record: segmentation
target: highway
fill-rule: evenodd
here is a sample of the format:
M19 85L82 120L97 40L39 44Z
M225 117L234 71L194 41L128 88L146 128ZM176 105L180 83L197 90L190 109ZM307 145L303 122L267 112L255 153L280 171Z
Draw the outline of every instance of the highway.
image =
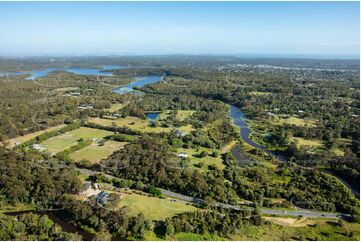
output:
M317 211L307 210L299 209L301 210L281 210L265 209L261 209L261 213L264 215L290 216L294 217L298 217L321 218L342 218L346 219L351 217L347 214L337 213L330 213ZM204 200L197 198L192 197L177 193L168 190L162 189L160 189L162 193L163 194L167 196L168 196L191 203L195 204L200 205L205 203ZM254 208L243 206L233 205L221 203L217 202L216 204L217 206L221 206L225 208L230 208L235 210L248 209L252 209Z
M283 210L267 209L261 208L261 213L264 215L270 215L285 216L298 217L321 218L331 218L335 219L339 218L348 219L351 217L349 214L335 213L329 213L320 211L306 210L302 209L296 210ZM164 189L158 188L162 193L163 195L171 197L190 203L197 205L201 205L205 203L205 201L201 199L185 195ZM101 173L108 178L112 179L114 178L121 179L121 178L102 172L90 170L84 168L70 167L66 165L58 164L53 163L53 167L60 168L68 168L73 169L81 173L89 175L93 175ZM247 209L253 209L255 208L244 206L234 205L221 203L216 201L215 206L221 206L224 208L228 208L236 210Z

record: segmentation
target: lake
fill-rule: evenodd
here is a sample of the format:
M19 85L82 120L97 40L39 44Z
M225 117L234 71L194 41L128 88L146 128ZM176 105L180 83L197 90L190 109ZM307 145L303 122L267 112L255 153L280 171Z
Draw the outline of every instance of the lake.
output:
M136 79L136 81L130 83L124 86L118 87L113 89L114 92L121 94L133 92L135 91L134 87L143 87L143 86L161 81L164 77L164 75L151 75L149 76L141 76L135 77Z
M107 76L111 76L113 75L111 71L111 70L120 69L124 69L135 68L135 66L128 66L108 65L103 65L102 68L81 68L75 67L53 68L47 68L38 70L34 70L25 72L11 72L0 74L0 76L13 75L31 75L25 79L28 80L34 80L38 78L46 76L50 73L54 71L64 71L80 75L92 75Z

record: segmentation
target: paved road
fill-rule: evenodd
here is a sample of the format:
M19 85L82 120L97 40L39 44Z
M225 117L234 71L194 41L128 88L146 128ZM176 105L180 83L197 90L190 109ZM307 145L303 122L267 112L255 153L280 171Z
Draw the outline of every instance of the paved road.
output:
M287 216L301 217L318 218L342 218L347 219L351 217L351 216L347 214L337 213L330 213L322 212L307 210L302 210L288 211L282 210L284 211L278 210L276 210L262 209L262 214L270 215Z
M321 218L342 218L346 219L351 217L347 214L337 213L329 213L316 211L306 210L297 210L293 211L265 209L261 209L261 213L265 215L270 215L287 216L298 217ZM170 191L164 189L160 189L162 193L163 194L167 196L173 197L190 203L197 204L204 204L204 200L181 194ZM235 210L248 209L254 209L249 207L243 206L233 205L221 203L217 202L217 206L221 206L225 208L230 208Z
M317 211L307 210L284 211L280 210L265 209L261 209L261 213L267 215L289 216L298 217L323 218L342 218L346 219L351 217L347 214L337 213L329 213ZM205 201L201 199L185 195L164 189L159 188L163 195L171 197L197 205L201 205L205 203ZM104 172L100 172L87 169L83 168L70 167L66 165L58 164L53 163L55 168L72 168L77 171L84 174L91 175L102 173L105 177L112 179L114 178L121 179L109 174L105 174ZM254 208L242 206L227 204L216 202L216 205L236 210L247 209L252 209Z

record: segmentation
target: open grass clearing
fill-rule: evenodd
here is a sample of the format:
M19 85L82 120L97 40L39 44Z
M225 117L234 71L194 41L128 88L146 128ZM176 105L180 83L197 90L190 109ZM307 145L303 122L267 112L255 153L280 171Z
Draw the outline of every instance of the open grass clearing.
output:
M146 219L157 220L164 220L177 214L185 212L190 212L198 210L195 206L188 205L183 202L168 198L164 199L131 193L132 194L125 194L123 195L119 204L120 207L126 206L130 208L132 215L136 215L139 213L143 213Z
M177 112L176 117L179 121L183 121L188 118L192 116L196 111L194 110L176 110ZM169 116L172 111L176 111L174 110L165 110L167 111L160 112L159 115L159 120L164 120Z
M321 141L322 140L312 140L306 139L299 137L293 137L292 139L296 144L298 148L302 146L317 147L322 147L323 145Z
M271 123L275 125L282 125L286 124L300 126L305 126L307 125L311 127L316 127L316 122L315 120L298 118L299 117L293 116L286 118L279 117L275 117L272 121Z
M192 116L196 111L192 110L179 110L178 109L177 114L176 116L178 120L182 121Z
M265 224L259 226L248 224L244 224L235 236L232 236L232 240L258 240L275 241L302 240L329 240L327 241L338 240L344 241L347 240L355 240L359 241L360 225L355 223L351 223L345 222L343 228L337 224L337 220L325 219L312 219L311 221L317 225L315 226L308 225L306 226L293 226L281 225L273 223Z
M311 219L305 218L304 217L300 218L296 218L278 217L262 217L267 221L269 221L279 225L295 227L303 227L309 225L314 225L315 223L316 222Z
M189 149L179 148L177 151L178 155L180 153L184 153L188 155L188 159L190 160L189 166L192 168L201 170L202 171L209 171L208 166L212 165L213 166L217 167L217 169L223 170L225 166L222 162L222 159L220 155L222 153L218 150L216 150L219 154L219 156L215 158L210 156L215 150L201 147L197 150L198 149ZM198 156L202 151L206 151L208 154L207 156L203 157L202 158ZM201 163L203 164L200 168L198 167Z
M117 104L112 104L110 108L104 110L111 112L116 112L120 109L121 109L126 105L122 103L115 103Z
M79 127L81 128L70 131L58 136L48 139L41 143L47 148L47 150L52 153L57 153L71 147L72 146L77 144L79 139L91 139L95 138L97 139L101 139L106 136L109 135L113 134L113 132L111 132L103 130L84 127Z
M250 94L256 96L270 95L273 93L269 92L265 92L253 91L254 92L250 92Z
M345 154L346 153L342 150L338 148L335 148L331 150L336 156L344 156Z
M36 137L43 133L53 131L59 129L60 129L66 126L65 124L62 124L57 126L51 127L47 129L42 130L31 133L21 136L8 140L9 144L10 149L11 148L17 145L27 141Z
M71 154L70 157L71 158L76 161L85 160L91 161L92 163L96 163L108 157L114 152L117 150L122 149L127 142L106 141L103 145L100 145L96 143L91 144L91 145L86 147Z
M169 132L175 129L184 132L188 133L194 130L194 128L190 125L178 127L151 127L150 124L149 120L142 119L137 117L136 117L129 116L125 118L121 118L113 120L98 118L89 118L88 121L94 123L99 124L104 126L108 126L127 127L134 130L135 130L148 133L154 133Z

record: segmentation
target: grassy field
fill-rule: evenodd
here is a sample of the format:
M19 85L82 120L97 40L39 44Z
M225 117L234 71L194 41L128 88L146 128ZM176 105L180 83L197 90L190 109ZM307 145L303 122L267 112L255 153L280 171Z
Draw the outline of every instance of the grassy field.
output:
M122 103L119 103L111 105L111 107L107 109L104 110L111 112L115 112L124 107L125 105Z
M107 135L114 134L111 132L103 130L84 127L81 127L81 128L74 130L71 131L55 137L53 137L41 143L47 148L47 150L53 153L57 153L71 147L72 146L78 143L78 140L82 138L85 139L90 139L95 138L100 139Z
M177 110L177 113L176 118L180 121L182 121L189 117L190 117L197 111L191 110ZM164 111L159 114L159 120L163 120L167 118L172 110L166 110L168 111Z
M178 110L177 113L176 117L181 121L182 121L189 117L193 115L196 111L192 110Z
M14 147L15 145L20 144L33 138L34 138L39 135L43 133L48 132L62 128L66 126L65 124L64 124L56 126L52 127L51 127L47 129L31 133L21 136L8 140L9 144L10 142L10 147Z
M251 95L257 96L268 95L273 94L270 92L261 92L253 91L255 92L250 92Z
M83 159L88 160L94 163L99 162L99 161L108 157L115 151L120 149L124 147L124 145L128 143L126 142L107 141L103 145L99 145L95 143L91 144L91 145L86 147L71 154L70 157L71 158L76 161L85 160Z
M331 150L336 156L344 156L345 154L345 152L338 148L335 148Z
M222 170L224 169L224 165L222 162L221 156L220 155L216 158L212 157L208 155L208 156L201 158L197 156L203 151L205 151L209 153L207 154L212 154L214 150L201 147L198 150L194 149L189 149L179 148L176 153L185 153L189 155L190 162L189 164L192 168L199 169L202 171L207 171L208 169L208 165L215 165L218 169ZM203 163L204 165L200 168L196 167L197 163L198 165L199 163ZM222 153L218 150L217 150L219 154L221 154Z
M185 203L181 202L175 202L170 199L162 199L153 197L149 197L144 195L140 195L132 193L133 194L125 194L121 199L120 203L120 207L126 206L130 208L132 214L135 215L141 212L144 214L145 218L155 220L164 220L177 214L189 211L194 211L198 209L190 205L186 205Z
M304 146L317 147L322 147L322 142L319 140L310 140L298 137L293 137L292 140L296 143L298 147Z
M339 226L335 221L330 221L319 219L314 219L314 225L308 225L304 223L304 226L291 226L279 225L274 223L266 224L261 226L257 226L246 224L240 230L237 235L232 237L233 240L285 240L283 241L292 240L355 240L359 241L360 225L358 224L345 222L343 227Z
M291 124L289 125L303 126L307 125L311 127L315 127L316 125L316 121L314 120L307 119L303 119L293 116L286 118L277 118L271 122L276 125L278 125Z
M149 126L149 122L148 120L140 119L142 118L128 116L128 117L124 118L120 118L115 120L104 119L100 118L89 118L88 121L94 123L106 126L113 126L114 123L117 127L121 127L125 126L130 128L131 129L143 132L152 133L170 132L171 130L176 129L180 130L180 131L189 133L189 132L194 130L194 128L190 125L175 128L173 127L163 128L165 127L151 127Z

